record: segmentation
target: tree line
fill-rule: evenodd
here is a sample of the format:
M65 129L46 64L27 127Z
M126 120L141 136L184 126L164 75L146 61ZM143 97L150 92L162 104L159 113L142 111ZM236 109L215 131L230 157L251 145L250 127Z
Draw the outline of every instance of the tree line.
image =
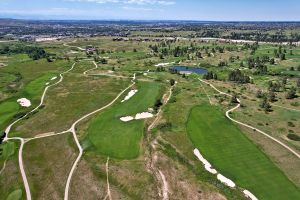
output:
M43 58L48 58L48 55L43 48L34 46L20 45L16 45L12 46L5 46L2 48L0 48L0 54L17 54L24 53L28 55L31 59L36 60Z

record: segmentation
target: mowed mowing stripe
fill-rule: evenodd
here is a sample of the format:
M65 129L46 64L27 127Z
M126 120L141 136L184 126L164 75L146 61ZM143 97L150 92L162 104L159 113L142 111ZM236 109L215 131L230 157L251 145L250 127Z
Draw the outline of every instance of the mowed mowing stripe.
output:
M268 157L261 151L230 121L224 115L217 107L206 104L192 108L187 124L187 128L188 134L195 147L197 147L205 157L219 172L232 180L240 187L250 190L254 195L260 199L284 200L291 199L300 199L300 190L284 175L280 169L276 167Z
M130 100L121 103L122 98L113 106L106 111L100 114L90 123L87 136L83 142L83 146L85 149L94 151L112 158L127 159L131 159L135 158L139 155L140 143L144 130L144 120L135 120L128 122L122 122L119 117L128 116L133 116L138 113L147 111L149 107L153 107L154 103L158 96L160 91L160 84L155 82L139 82L136 84L138 91ZM125 95L127 95L126 91Z

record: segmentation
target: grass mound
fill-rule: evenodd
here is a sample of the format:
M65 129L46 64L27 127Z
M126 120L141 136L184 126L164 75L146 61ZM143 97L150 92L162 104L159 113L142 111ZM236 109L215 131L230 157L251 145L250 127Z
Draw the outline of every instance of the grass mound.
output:
M227 119L221 111L216 107L208 105L203 105L192 108L187 124L187 130L190 138L193 143L218 171L235 182L239 186L248 189L260 199L270 199L274 200L279 199L300 199L300 190L270 161L268 157L255 146L231 121Z

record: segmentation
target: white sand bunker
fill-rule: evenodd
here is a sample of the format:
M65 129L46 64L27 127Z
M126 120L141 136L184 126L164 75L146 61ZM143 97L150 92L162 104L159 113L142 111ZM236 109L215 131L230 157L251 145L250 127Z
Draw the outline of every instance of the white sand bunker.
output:
M134 118L130 116L125 116L127 117L121 117L120 120L124 122L132 121Z
M151 118L154 116L152 113L146 112L141 112L143 113L138 113L134 116L136 117L129 116L121 117L120 120L124 122L128 122L129 121L142 119Z
M57 79L56 75L55 77L52 77L51 80L53 80Z
M144 112L140 113L137 113L135 117L136 121L137 119L141 119L152 118L153 116L153 114L148 112Z
M252 200L257 200L259 199L255 197L251 192L247 190L243 190L243 194L244 193L246 197L250 198Z
M169 65L171 63L160 63L155 65L156 67L165 66Z
M31 105L31 104L30 100L29 100L25 98L21 98L16 101L23 107L30 107Z
M218 180L221 180L219 181L232 188L234 188L236 186L234 182L231 180L220 174L218 174L217 177Z
M51 83L48 82L44 85L49 85Z
M195 156L202 162L204 166L207 171L213 174L217 174L217 178L219 181L228 186L232 188L236 187L236 184L231 180L221 174L217 173L217 170L213 169L210 163L201 155L200 151L196 148L195 147L194 151L193 151ZM259 200L251 192L247 190L243 190L244 195L252 200Z
M121 102L124 102L128 100L138 92L138 90L133 90L129 91L129 93L127 95Z
M198 149L194 149L194 155L202 162L204 166L207 171L213 174L217 174L217 170L213 169L211 164L203 157Z

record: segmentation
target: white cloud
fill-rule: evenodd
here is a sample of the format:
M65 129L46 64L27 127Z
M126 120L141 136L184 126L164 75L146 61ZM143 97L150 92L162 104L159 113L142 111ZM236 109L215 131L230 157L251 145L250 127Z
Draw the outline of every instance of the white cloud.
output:
M174 5L175 3L174 1L168 0L66 0L64 1L77 2L87 2L103 4L108 3L115 3L128 4L145 5L163 5L165 6L170 5Z
M159 10L150 8L138 7L133 7L125 6L121 8L125 10L136 11L158 11L162 12L164 10L160 9Z
M65 1L76 2L89 2L102 4L109 3L118 3L121 1L119 0L67 0Z

